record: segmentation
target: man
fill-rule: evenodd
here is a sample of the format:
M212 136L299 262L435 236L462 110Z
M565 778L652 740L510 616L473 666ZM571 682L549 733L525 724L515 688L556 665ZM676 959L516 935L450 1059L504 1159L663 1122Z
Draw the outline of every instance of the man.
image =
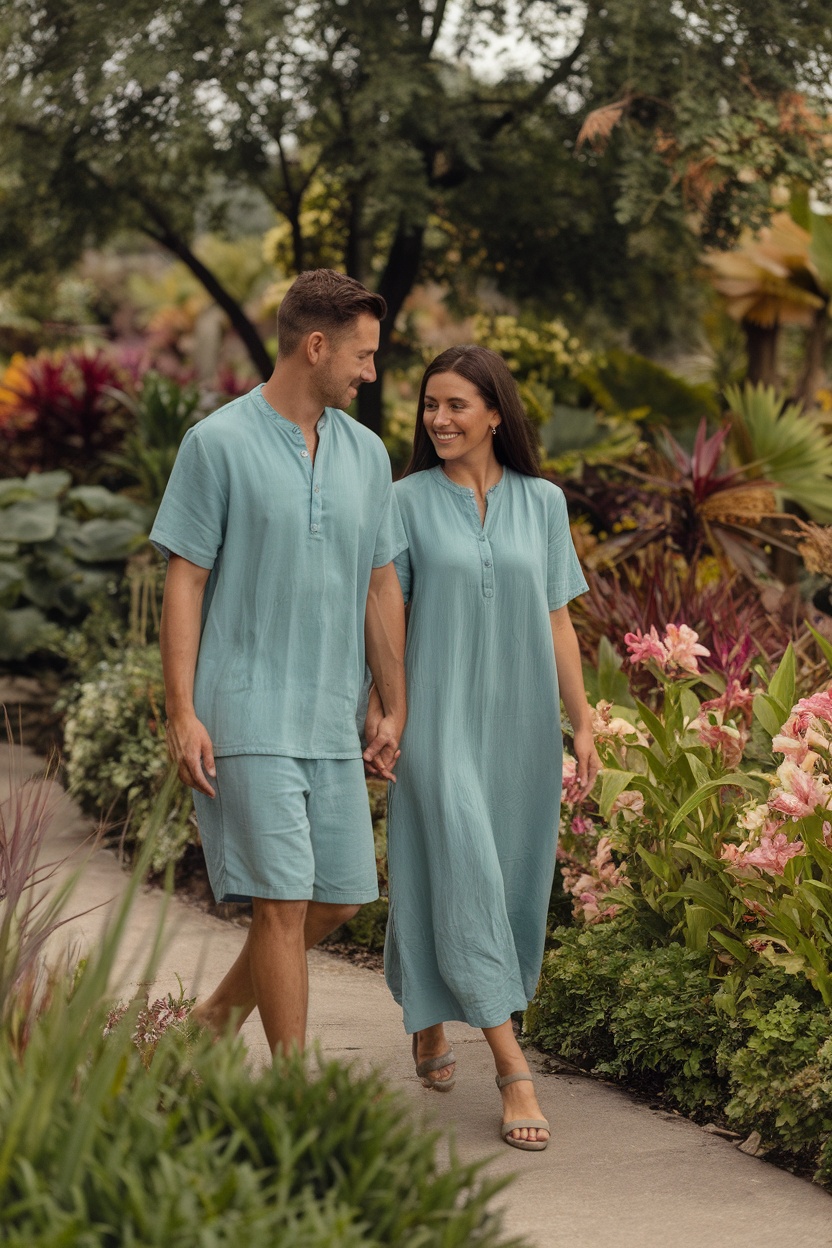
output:
M185 436L150 538L169 560L160 628L170 749L182 780L192 787L209 876L217 900L252 900L253 920L243 952L213 994L194 1011L195 1020L217 1031L244 1020L256 1004L272 1051L304 1046L307 1011L306 950L378 896L373 841L356 713L366 657L385 712L363 756L369 770L390 779L405 718L403 601L392 560L407 544L392 492L389 461L381 440L343 413L363 382L372 381L384 301L352 279L326 269L301 273L278 310L278 357L271 379L199 422Z

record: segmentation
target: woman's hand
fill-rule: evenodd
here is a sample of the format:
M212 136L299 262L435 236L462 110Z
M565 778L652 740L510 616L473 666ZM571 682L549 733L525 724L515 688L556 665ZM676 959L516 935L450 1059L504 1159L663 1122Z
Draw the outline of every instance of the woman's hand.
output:
M392 770L401 754L398 744L403 726L391 716L386 716L379 693L373 683L370 689L367 713L365 723L365 737L367 744L363 754L365 773L370 777L387 780L395 783L396 778Z
M590 727L586 726L575 731L573 737L573 746L577 767L576 776L580 789L579 800L588 795L594 786L601 764L595 745L593 734Z

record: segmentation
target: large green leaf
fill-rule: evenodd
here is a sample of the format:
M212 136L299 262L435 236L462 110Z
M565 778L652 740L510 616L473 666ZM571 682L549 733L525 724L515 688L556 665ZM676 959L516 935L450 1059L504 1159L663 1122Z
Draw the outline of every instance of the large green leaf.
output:
M53 500L32 500L19 501L11 504L0 513L0 536L5 541L24 543L36 543L50 540L55 534L58 524L59 512L58 503Z
M771 738L777 735L787 716L779 705L759 690L755 695L753 701L753 712L755 717L760 723Z
M825 214L811 213L811 232L810 259L814 265L821 282L827 292L832 293L832 217Z
M601 792L599 802L599 811L603 819L609 819L612 806L620 794L626 789L637 773L627 771L603 770L601 774Z
M25 479L25 485L38 499L53 500L59 498L71 484L72 478L70 472L59 469L53 471L40 473L36 472L30 472Z
M759 792L759 782L754 781L744 773L738 772L731 772L702 786L689 798L680 807L672 821L669 830L674 831L683 821L693 811L716 792L726 786L736 786L750 792Z
M139 525L149 527L153 522L147 508L124 496L113 492L100 485L77 486L68 492L67 499L72 504L78 519L85 520L98 518L115 519L129 519Z
M811 625L807 624L809 631L815 640L824 656L832 669L832 643L813 628Z
M18 563L0 562L0 606L7 608L15 605L23 588L24 582L24 573L22 568Z
M795 655L792 643L790 642L776 671L772 677L767 690L770 697L776 699L788 712L794 706L796 695L796 668Z
M0 609L0 661L13 661L20 660L54 642L59 634L57 626L48 622L42 612L37 607L25 607L17 609L7 610Z
M126 558L141 546L146 539L147 533L145 528L128 519L106 520L102 518L88 521L80 526L79 530L69 538L67 545L72 554L83 563L101 563L118 561Z

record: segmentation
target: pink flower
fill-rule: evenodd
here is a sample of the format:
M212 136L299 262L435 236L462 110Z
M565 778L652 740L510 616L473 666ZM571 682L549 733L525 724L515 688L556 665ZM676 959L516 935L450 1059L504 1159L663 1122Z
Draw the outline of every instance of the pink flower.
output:
M727 684L725 692L717 698L703 702L701 708L703 712L714 711L722 711L726 715L732 711L739 711L748 722L751 720L754 694L751 690L742 686L736 677L732 677Z
M664 644L669 662L690 673L698 673L697 656L710 656L710 651L699 643L698 634L691 628L684 624L680 625L668 624L665 633Z
M803 714L808 713L832 724L832 691L828 690L821 692L800 700L793 709L793 713Z
M594 834L595 826L592 820L581 815L577 815L572 819L571 828L571 833L581 836Z
M700 717L691 723L691 728L697 731L700 741L711 749L721 751L725 767L731 769L737 766L742 760L744 748L748 740L748 733L745 728L723 723L721 711L712 711L706 719Z
M724 844L720 853L720 859L727 862L733 866L743 866L745 859L745 855L740 847L732 844Z
M611 815L620 811L629 812L629 817L632 818L642 814L644 810L644 797L642 793L637 790L624 790L615 800L611 808Z
M577 773L577 761L566 753L563 757L562 782L562 802L567 805L573 805L579 800L581 793L581 788Z
M633 665L653 659L664 671L668 658L668 654L658 635L656 627L652 625L648 634L642 634L641 629L625 634L624 641L630 653L630 661Z
M785 731L786 725L784 725L784 731L772 738L772 750L776 753L780 753L799 766L805 759L809 751L808 746L804 740Z
M830 798L830 784L825 778L812 776L791 761L787 760L776 770L781 787L779 792L769 799L769 807L794 819L812 816L818 807L826 808Z
M805 848L803 842L799 840L789 842L785 834L777 833L772 836L764 836L757 848L745 853L745 862L773 874L782 874L788 861L793 857L802 854Z

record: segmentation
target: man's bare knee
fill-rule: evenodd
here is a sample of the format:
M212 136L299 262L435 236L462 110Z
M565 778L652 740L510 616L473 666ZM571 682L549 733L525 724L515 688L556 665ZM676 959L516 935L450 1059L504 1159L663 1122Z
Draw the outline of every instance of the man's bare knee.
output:
M356 916L361 908L359 904L344 904L342 905L334 905L330 906L335 921L340 925L347 922Z
M289 932L303 931L308 905L306 900L285 900L252 898L254 924Z

